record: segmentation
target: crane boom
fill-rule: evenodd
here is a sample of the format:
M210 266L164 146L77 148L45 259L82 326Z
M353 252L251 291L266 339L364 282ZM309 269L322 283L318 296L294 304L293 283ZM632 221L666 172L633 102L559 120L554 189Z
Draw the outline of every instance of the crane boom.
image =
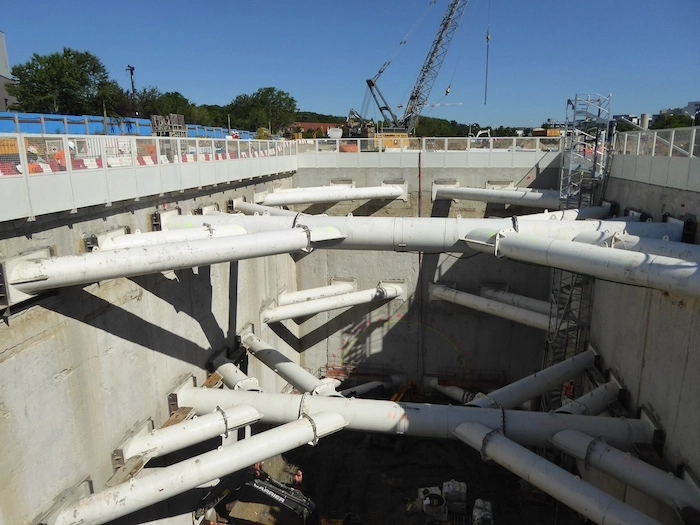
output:
M409 135L414 133L420 114L426 103L434 82L437 77L455 32L458 27L469 0L451 0L412 91L403 115L400 120L391 109L385 98L379 89L376 82L391 62L387 61L373 78L366 80L369 90L382 116L384 123L384 129ZM350 136L367 136L367 131L362 125L365 120L355 111L351 110L348 120L348 124ZM350 127L351 122L356 125Z
M439 29L424 63L405 109L404 114L398 124L406 130L408 134L412 134L415 130L419 116L426 103L434 82L437 77L455 32L459 24L468 0L452 0L442 21Z

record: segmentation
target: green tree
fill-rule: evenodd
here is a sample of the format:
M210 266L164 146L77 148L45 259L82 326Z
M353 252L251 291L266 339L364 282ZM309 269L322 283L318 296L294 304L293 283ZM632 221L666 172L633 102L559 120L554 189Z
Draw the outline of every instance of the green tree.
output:
M143 118L149 119L153 115L160 115L158 103L163 94L156 87L150 86L137 91L136 90L135 99L139 114Z
M655 119L654 123L650 127L650 129L664 129L682 127L689 127L693 125L693 118L687 115L677 114L661 114Z
M77 115L86 114L103 114L103 104L108 104L113 108L118 106L116 92L113 85L108 86L109 80L105 67L97 57L87 52L81 52L65 47L62 52L45 55L34 54L28 62L14 66L11 73L18 81L15 85L7 85L8 93L17 98L17 102L10 108L15 111Z
M283 128L291 126L295 120L297 108L295 99L285 92L272 87L267 87L260 89L252 95L240 95L229 104L223 108L223 113L230 116L233 127L245 129L256 129L262 127L269 128L272 133L276 133Z

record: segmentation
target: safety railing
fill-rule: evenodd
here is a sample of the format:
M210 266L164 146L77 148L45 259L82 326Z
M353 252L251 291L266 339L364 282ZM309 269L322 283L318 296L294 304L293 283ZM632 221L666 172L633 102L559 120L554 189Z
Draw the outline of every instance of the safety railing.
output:
M291 141L255 141L224 139L119 136L0 134L0 221L22 218L33 218L39 215L126 200L243 180L259 176L296 170L296 146Z
M674 157L700 157L700 127L696 127L624 132L615 134L614 150L615 154L630 155Z
M612 161L610 176L614 178L640 182L682 190L700 191L700 127L637 131L617 133L614 138L613 148L614 154Z
M255 177L294 171L300 168L368 168L383 167L428 168L510 167L529 168L555 163L560 150L560 139L540 137L478 138L434 138L378 137L370 139L333 139L282 141L237 140L229 138L208 138L63 134L0 134L0 221L35 217L40 215L129 200L244 180Z

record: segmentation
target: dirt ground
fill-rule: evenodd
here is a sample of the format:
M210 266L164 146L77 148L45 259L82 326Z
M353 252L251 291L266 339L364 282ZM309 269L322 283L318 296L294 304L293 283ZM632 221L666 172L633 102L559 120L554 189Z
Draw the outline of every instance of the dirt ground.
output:
M286 454L286 458L302 469L304 476L302 491L314 501L322 519L342 519L346 513L357 513L366 525L402 524L409 525L426 524L426 515L422 512L418 492L419 488L436 486L441 488L443 483L452 479L466 483L468 516L453 516L452 523L469 523L474 502L478 497L492 502L494 523L499 525L516 524L531 525L566 524L584 523L574 512L538 491L498 465L482 461L478 453L457 440L424 439L401 436L380 436L348 431L343 431L322 439L315 447L305 446Z

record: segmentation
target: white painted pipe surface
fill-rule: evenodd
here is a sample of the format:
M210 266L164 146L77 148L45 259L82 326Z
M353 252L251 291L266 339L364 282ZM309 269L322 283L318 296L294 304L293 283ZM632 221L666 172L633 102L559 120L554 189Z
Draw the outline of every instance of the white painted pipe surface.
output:
M379 388L386 389L390 388L389 384L379 381L371 381L366 383L360 384L354 387L348 388L339 392L343 396L358 396Z
M700 246L698 245L667 240L649 239L634 235L619 233L612 238L611 243L612 247L617 249L631 251L640 252L676 258L697 263L700 263Z
M155 457L161 456L227 433L238 428L255 422L260 419L260 414L252 407L239 406L196 417L178 424L155 430L147 434L136 435L122 449L124 461L131 457L148 451Z
M664 471L609 445L602 440L575 430L565 430L553 435L552 442L557 448L595 468L652 497L678 508L690 507L700 511L700 493L688 483L676 477L672 473Z
M548 391L581 374L587 368L594 365L595 354L591 349L547 368L509 384L490 393L476 398L468 404L472 406L496 408L497 407L513 408L543 393Z
M601 219L609 216L611 208L610 204L577 209L553 211L546 211L538 213L522 215L517 216L518 220L572 220Z
M238 390L243 390L262 391L256 378L248 376L243 372L232 362L224 360L221 364L218 364L216 370L222 377L223 382L228 388Z
M475 396L475 394L459 387L450 385L441 385L437 382L434 386L435 390L452 399L456 400L462 404L466 404L473 400Z
M336 391L332 383L322 381L294 362L275 349L271 348L269 344L257 337L251 332L247 332L241 335L241 342L255 358L259 360L269 368L292 385L298 390L304 392L309 392L315 395L339 395Z
M339 282L331 285L292 292L283 293L278 296L278 305L283 306L302 302L312 300L335 296L352 292L356 289L352 282Z
M317 189L310 191L302 188L297 191L291 191L267 193L259 203L268 206L322 203L330 203L351 200L378 199L395 199L401 197L404 192L402 187L393 185L384 185L386 186L359 188L338 188L330 187L323 189Z
M163 271L176 270L212 264L292 252L309 249L309 232L304 227L281 231L243 235L179 243L101 251L75 256L63 256L20 262L13 270L8 280L12 286L25 293L31 293L61 287L91 283L107 279L150 274Z
M462 441L481 453L482 458L492 460L553 497L597 524L636 525L661 525L657 521L584 481L533 452L509 439L499 431L495 431L479 423L464 423L455 428L455 435Z
M476 295L460 291L444 286L430 283L429 292L429 297L431 301L436 300L442 300L487 313L545 331L549 329L549 316L541 313L528 310Z
M579 415L598 415L602 413L606 410L607 406L618 398L620 390L619 385L614 381L610 381L604 384L555 410L558 413L563 413Z
M248 215L252 215L259 214L259 215L268 214L271 216L295 216L299 214L293 211L281 209L281 208L265 206L248 202L245 202L241 200L233 200L233 211L239 211Z
M510 232L498 237L496 248L496 256L568 270L619 283L635 285L667 291L693 297L700 297L700 274L697 263L675 258L618 250L579 243L542 238Z
M528 310L549 316L552 305L548 302L509 292L488 287L481 287L480 291L480 295L486 298L494 300Z
M548 190L525 190L521 189L503 190L436 186L433 191L433 200L446 199L452 199L516 205L530 207L542 208L558 210L560 207L560 197L558 191Z
M511 410L411 403L397 403L392 401L288 394L275 394L186 387L178 392L178 405L194 407L197 413L209 413L218 406L222 407L243 405L254 406L263 416L260 422L278 424L296 419L299 413L335 412L343 416L351 430L392 434L402 434L420 437L452 438L454 427L466 421L475 421L492 428L500 428L505 421L507 436L524 445L549 446L548 439L560 430L573 428L583 432L602 436L610 443L625 450L634 442L650 443L653 435L653 429L648 422L635 419L586 416Z
M513 218L492 219L370 217L337 217L304 215L298 214L292 217L268 216L236 215L195 216L163 216L163 227L168 229L183 228L200 228L205 222L215 228L218 224L239 224L250 233L281 230L299 225L310 227L334 227L340 232L342 239L324 244L325 249L384 250L400 252L411 251L421 251L433 253L450 252L460 253L472 251L463 241L474 229L488 229L494 237L499 230L513 227ZM661 239L668 235L670 240L680 240L683 226L672 223L630 223L622 221L598 221L516 220L520 232L544 237L570 240L583 231L596 230L618 232L625 231L630 234Z
M247 233L243 227L239 225L220 225L215 228L206 226L199 229L183 230L161 231L129 234L110 237L100 244L100 250L110 250L130 247L149 246L159 244L186 242L197 240L209 239L235 235L244 235Z
M162 501L215 479L232 473L275 455L283 453L342 429L346 422L337 414L316 414L313 419L306 416L294 421L235 443L175 464L142 478L138 477L84 498L62 510L48 525L99 525Z
M403 292L402 287L394 284L385 284L378 287L345 294L281 306L266 309L261 313L263 322L268 323L277 322L286 319L291 319L336 309L392 299L400 296Z

